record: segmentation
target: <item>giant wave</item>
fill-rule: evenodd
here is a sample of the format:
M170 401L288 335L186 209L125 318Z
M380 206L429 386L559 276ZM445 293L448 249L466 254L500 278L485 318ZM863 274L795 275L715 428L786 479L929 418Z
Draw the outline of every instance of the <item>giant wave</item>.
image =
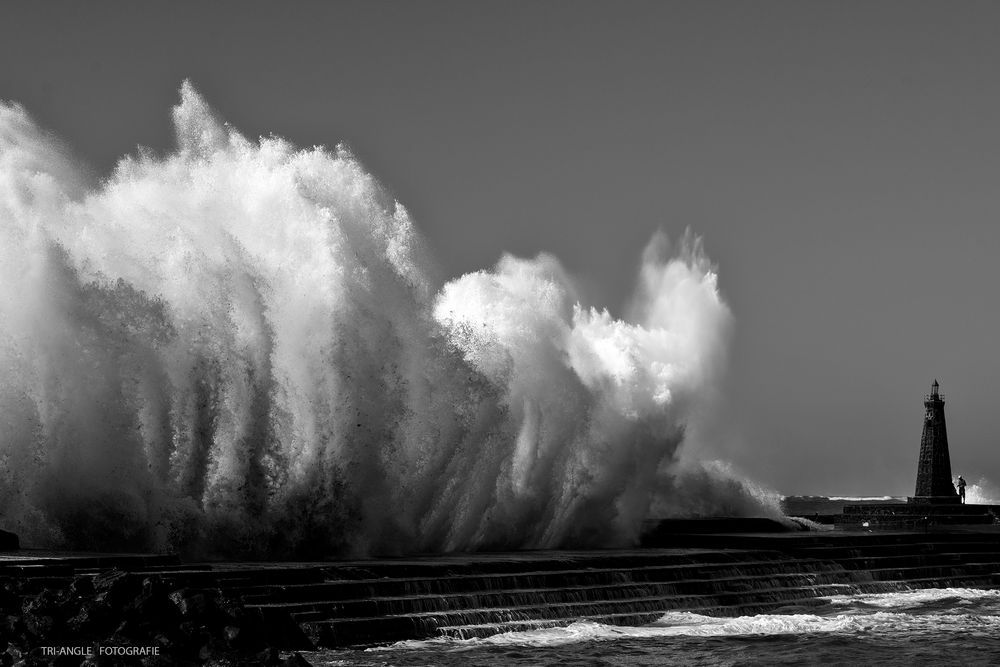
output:
M744 482L723 463L697 461L698 433L715 406L733 318L718 292L716 272L693 236L674 249L657 233L642 256L635 298L623 320L588 305L555 256L525 259L504 255L494 267L444 283L409 215L344 146L301 150L274 136L251 141L221 121L187 82L173 114L178 147L164 156L142 149L98 183L16 104L0 104L0 505L3 521L29 545L83 548L178 549L189 553L269 557L495 548L626 545L635 542L642 521L653 514L778 514L777 497Z

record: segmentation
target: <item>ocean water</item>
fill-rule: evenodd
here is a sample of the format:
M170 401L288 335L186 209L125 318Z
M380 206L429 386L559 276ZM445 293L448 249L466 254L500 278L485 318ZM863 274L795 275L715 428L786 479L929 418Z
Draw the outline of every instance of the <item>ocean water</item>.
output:
M1000 665L1000 591L959 588L947 588L880 594L827 597L808 613L768 614L731 618L710 617L688 612L670 612L651 625L639 627L617 627L582 621L563 627L500 634L484 639L437 639L403 642L360 650L326 651L304 654L315 665L346 665L362 667L417 666L620 665L984 665Z

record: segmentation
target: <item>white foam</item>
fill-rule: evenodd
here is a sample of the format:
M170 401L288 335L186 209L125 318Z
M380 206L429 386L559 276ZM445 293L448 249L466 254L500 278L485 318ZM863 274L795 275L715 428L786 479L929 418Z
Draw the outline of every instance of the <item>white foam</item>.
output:
M625 320L586 304L559 260L544 254L530 260L504 255L496 266L443 283L408 213L345 148L300 150L277 137L249 140L219 120L189 83L173 113L178 146L171 154L129 156L101 183L90 182L18 106L0 105L0 454L0 506L8 523L28 545L164 550L198 546L221 553L284 555L306 545L321 553L454 550L487 546L632 545L653 504L663 512L777 514L777 506L720 465L677 467L683 438L690 442L711 409L725 360L732 315L718 293L716 272L693 235L674 248L657 233L639 263L635 301Z
M950 601L958 603L977 601L1000 601L1000 590L961 588L943 588L941 589L923 589L888 593L830 596L822 598L836 605L850 605L863 604L871 607L890 608L910 607Z
M404 641L387 646L370 648L369 651L386 651L442 647L509 646L537 647L562 645L590 641L611 641L623 638L730 637L823 634L837 633L847 635L872 632L909 632L954 631L988 633L1000 632L1000 617L976 614L933 614L915 615L904 613L877 612L868 614L846 613L829 616L805 614L747 616L734 618L716 618L684 613L669 614L653 625L637 627L612 626L589 622L578 622L562 627L503 633L484 638L457 639L449 638Z
M1000 591L959 588L946 588L891 593L821 598L835 604L836 614L764 614L729 618L706 616L691 612L668 612L654 623L639 627L616 626L580 621L565 626L503 633L484 638L459 639L447 638L400 642L392 645L370 649L376 651L441 647L468 647L486 645L540 647L591 641L611 641L622 638L725 637L822 634L837 633L847 635L876 632L966 632L986 635L1000 631L1000 607L988 612L970 612L968 604L1000 601ZM949 602L951 608L940 610L941 602Z
M966 490L966 502L972 504L980 504L995 505L1000 504L1000 489L989 480L984 477L980 477L977 481L969 483Z

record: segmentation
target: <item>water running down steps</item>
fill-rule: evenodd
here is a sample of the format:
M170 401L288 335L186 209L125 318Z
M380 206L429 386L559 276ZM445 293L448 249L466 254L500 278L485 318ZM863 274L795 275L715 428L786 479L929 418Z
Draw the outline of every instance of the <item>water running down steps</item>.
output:
M608 625L642 625L654 622L668 612L692 611L702 615L731 617L816 611L832 596L953 587L1000 588L1000 537L996 532L945 534L886 533L866 534L702 535L676 536L685 546L627 551L533 552L452 555L330 563L179 563L164 559L85 560L11 561L0 562L0 575L36 579L47 587L70 583L75 576L108 577L109 568L117 568L138 585L153 576L164 590L237 601L244 616L259 619L247 627L259 628L267 645L288 649L369 645L407 639L483 637L506 631L563 626L582 620ZM728 541L730 549L708 544L713 541Z
M653 622L668 611L696 611L706 615L736 616L778 611L795 611L823 604L819 596L900 591L912 588L959 586L994 587L1000 584L1000 545L995 536L938 536L937 542L921 542L926 536L878 536L860 535L825 544L809 536L756 536L756 546L730 549L692 548L635 552L589 552L570 555L543 553L500 556L500 574L490 571L499 564L483 556L470 557L460 568L480 570L474 575L430 576L368 568L369 578L355 581L362 589L341 589L346 596L365 594L361 602L332 595L320 602L307 588L288 587L276 595L279 601L261 604L262 611L290 614L317 646L343 646L437 636L482 637L501 632L567 624L581 619L609 625L640 625Z

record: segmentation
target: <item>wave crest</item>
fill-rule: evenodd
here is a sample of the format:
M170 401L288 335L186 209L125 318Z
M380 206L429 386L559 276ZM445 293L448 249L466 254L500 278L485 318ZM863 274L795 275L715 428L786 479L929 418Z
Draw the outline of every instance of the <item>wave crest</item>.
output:
M643 258L636 299L628 322L580 303L578 291L555 257L502 258L496 267L443 284L408 214L345 148L300 150L276 137L251 141L220 121L187 82L173 115L179 147L162 158L145 151L122 160L111 177L97 185L16 105L0 106L0 400L1 494L5 520L28 544L85 548L179 549L201 553L268 556L630 544L654 503L670 503L683 434L708 412L724 362L732 316L718 294L715 271L692 236L672 255L665 236L655 236Z

